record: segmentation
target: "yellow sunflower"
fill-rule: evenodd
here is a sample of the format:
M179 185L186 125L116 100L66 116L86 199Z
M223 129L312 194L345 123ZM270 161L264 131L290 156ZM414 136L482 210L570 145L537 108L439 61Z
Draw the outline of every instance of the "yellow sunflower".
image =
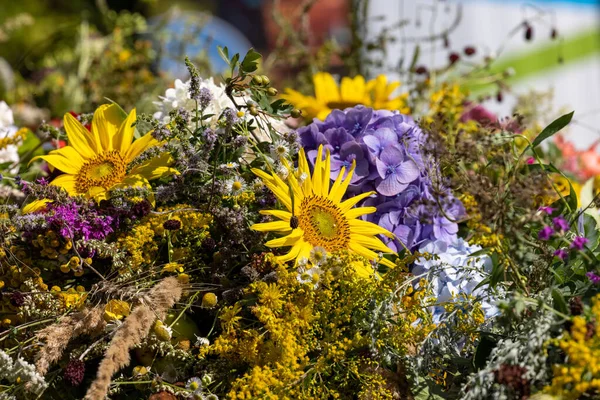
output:
M388 83L386 75L380 75L375 79L366 82L364 77L359 75L353 78L343 77L339 86L331 74L323 72L319 72L313 76L313 80L315 91L315 96L306 96L288 87L282 97L287 101L303 111L306 118L311 119L315 117L324 120L333 109L343 109L359 105L380 109L398 110L406 115L410 110L406 105L407 92L392 98L392 93L400 86L400 82Z
M321 247L328 252L335 252L343 250L363 256L370 260L379 259L377 252L395 253L375 236L381 234L393 238L393 234L375 224L357 218L377 211L375 207L363 207L353 208L357 203L376 192L367 192L342 201L344 195L353 175L355 164L354 162L345 179L345 168L343 168L334 183L330 185L330 155L328 150L323 161L323 146L320 145L312 177L303 149L299 153L298 177L292 173L287 178L288 183L284 182L276 173L269 174L257 169L252 170L274 194L287 210L261 210L261 214L276 217L278 221L254 224L251 228L256 231L267 232L272 231L280 233L285 236L266 242L266 246L271 248L292 247L288 253L277 258L283 262L309 258L312 248ZM381 259L381 263L389 267L394 267L394 263L386 259ZM290 169L289 165L284 162L285 166ZM299 181L299 177L307 177Z
M47 155L35 157L32 161L39 158L45 160L52 167L64 172L53 180L50 184L64 188L71 195L79 195L98 200L106 199L109 190L121 187L149 187L149 180L156 179L168 174L177 174L176 170L168 167L172 160L168 153L163 153L128 170L131 162L146 150L160 143L148 134L134 141L134 129L132 125L136 120L135 108L125 119L119 107L114 105L101 105L94 113L90 131L68 112L64 117L64 126L67 134L69 145L51 152Z

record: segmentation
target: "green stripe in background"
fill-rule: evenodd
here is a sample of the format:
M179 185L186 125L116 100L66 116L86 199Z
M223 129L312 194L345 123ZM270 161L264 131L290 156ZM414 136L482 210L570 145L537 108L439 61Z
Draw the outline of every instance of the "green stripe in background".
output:
M531 76L550 71L600 53L600 27L581 32L568 37L558 38L556 40L544 45L535 47L532 43L532 50L522 53L509 55L502 57L496 62L492 64L490 70L494 73L499 73L511 68L515 70L515 75L510 78L508 82L514 82ZM469 85L471 90L476 92L485 89L488 85L473 84ZM558 62L560 57L562 57L562 63Z

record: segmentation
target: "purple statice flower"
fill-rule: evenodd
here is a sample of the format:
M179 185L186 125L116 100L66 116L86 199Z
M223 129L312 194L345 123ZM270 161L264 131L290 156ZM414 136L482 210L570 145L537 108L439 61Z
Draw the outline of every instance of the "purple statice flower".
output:
M554 255L564 261L567 257L568 256L568 252L564 249L561 248L561 249L556 250L554 253Z
M564 231L568 231L570 227L569 223L561 216L559 216L552 219L554 230L557 232Z
M452 194L438 178L435 185L430 176L431 171L437 172L438 168L433 159L425 154L426 136L412 118L394 111L376 110L362 106L358 106L344 110L333 110L324 121L315 119L311 124L298 130L299 140L310 162L314 165L319 145L323 145L331 154L331 178L336 179L343 169L347 172L354 162L355 166L354 174L347 191L349 197L373 190L378 194L367 199L361 205L377 207L377 211L364 218L385 228L396 235L397 240L382 239L389 241L388 246L395 250L415 250L423 242L429 240L441 240L449 243L457 238L458 222L465 214L464 206Z
M576 236L572 243L570 247L574 249L581 250L583 250L584 247L589 241L590 240L582 236Z
M599 284L600 282L600 276L595 273L590 271L591 272L587 272L586 275L593 284Z
M550 226L545 226L539 231L538 236L538 238L541 240L549 240L553 234L554 232L553 228Z
M554 212L554 209L551 207L547 206L543 206L538 209L538 210L547 214L550 215Z

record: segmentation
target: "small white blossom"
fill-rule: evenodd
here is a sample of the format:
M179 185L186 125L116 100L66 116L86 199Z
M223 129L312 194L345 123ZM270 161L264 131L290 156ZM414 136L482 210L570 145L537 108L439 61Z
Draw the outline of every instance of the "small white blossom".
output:
M242 193L246 188L246 183L244 179L238 176L236 176L232 178L225 181L224 186L226 194L235 195L233 196L238 195Z

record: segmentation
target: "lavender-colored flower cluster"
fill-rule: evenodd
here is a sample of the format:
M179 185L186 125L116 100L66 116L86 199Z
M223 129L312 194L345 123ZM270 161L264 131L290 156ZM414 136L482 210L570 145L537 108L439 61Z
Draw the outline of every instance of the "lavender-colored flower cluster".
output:
M375 111L361 105L341 111L336 109L323 121L317 120L297 132L310 161L314 163L319 145L323 145L331 152L331 178L335 179L343 167L349 168L355 160L356 166L349 190L350 196L373 190L379 195L366 200L363 205L377 207L377 213L370 214L367 218L394 233L399 240L394 240L387 244L396 251L405 248L413 250L426 240L442 240L450 244L455 238L459 227L455 221L464 215L464 207L444 186L438 178L432 180L432 174L438 176L436 163L424 153L426 135L411 117L387 110Z

